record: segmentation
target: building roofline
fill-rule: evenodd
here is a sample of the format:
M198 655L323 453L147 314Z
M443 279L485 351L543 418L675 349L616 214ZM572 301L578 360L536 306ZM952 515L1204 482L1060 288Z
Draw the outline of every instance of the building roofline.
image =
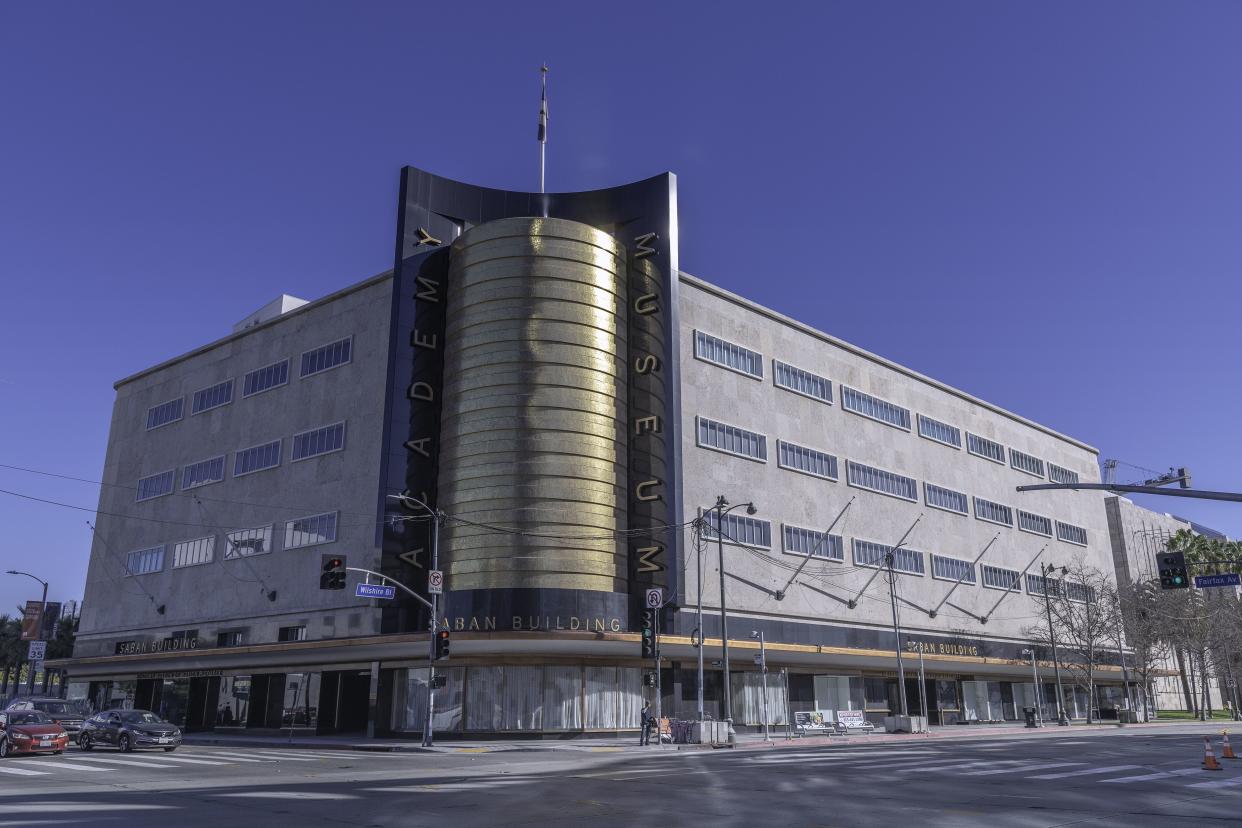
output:
M377 275L343 288L264 322L228 335L120 379L113 384L114 389L118 389L123 385L131 382L227 343L249 335L270 326L350 294L391 278L394 272L390 269Z
M679 280L753 312L794 328L806 334L899 373L948 393L972 404L977 405L1096 455L1100 452L1094 447L995 405L979 398L830 335L785 315L754 302L681 270Z

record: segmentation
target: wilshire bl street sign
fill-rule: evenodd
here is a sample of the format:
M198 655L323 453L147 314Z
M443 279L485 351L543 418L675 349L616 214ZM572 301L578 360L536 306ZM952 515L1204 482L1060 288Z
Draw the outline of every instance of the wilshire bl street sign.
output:
M1227 573L1225 574L1194 576L1194 582L1195 586L1200 589L1207 588L1242 586L1242 576L1237 573Z
M396 594L396 587L388 585L378 585L363 583L357 583L355 597L364 598L394 599Z

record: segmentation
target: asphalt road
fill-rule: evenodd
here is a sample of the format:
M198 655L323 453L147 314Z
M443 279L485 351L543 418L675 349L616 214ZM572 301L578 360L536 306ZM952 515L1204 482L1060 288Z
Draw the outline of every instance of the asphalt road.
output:
M1034 737L920 740L873 745L812 746L763 750L675 751L669 748L524 750L430 754L185 746L175 752L72 751L60 757L11 758L0 762L0 826L132 825L195 828L202 826L591 826L709 825L714 826L1123 826L1242 825L1242 761L1223 760L1223 772L1201 771L1202 733L1220 731L1190 727L1079 733L1052 730Z

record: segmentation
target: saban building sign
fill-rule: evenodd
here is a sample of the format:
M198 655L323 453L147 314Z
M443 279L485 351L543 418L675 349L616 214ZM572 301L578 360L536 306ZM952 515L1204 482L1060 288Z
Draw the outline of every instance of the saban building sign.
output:
M477 280L490 278L479 261L488 245L520 243L498 231L482 230L484 242L471 245L472 230L505 220L524 219L541 234L539 218L559 219L604 232L621 255L614 285L620 307L610 317L619 329L604 332L619 344L613 394L626 408L618 412L624 448L616 462L617 494L601 491L589 506L603 513L617 512L625 565L600 564L599 549L578 550L601 574L576 576L512 562L538 558L498 534L492 548L479 551L483 541L453 544L470 562L455 567L453 550L445 548L445 614L452 618L506 619L498 628L511 628L511 619L592 619L607 619L606 628L634 629L644 590L656 586L677 597L681 533L671 528L680 524L679 443L676 184L671 173L607 190L560 194L508 192L472 186L407 167L401 172L381 495L382 571L422 590L431 564L430 527L419 501L456 517L491 509L492 523L515 523L517 511L536 512L538 494L524 493L526 510L498 502L511 494L499 483L496 504L462 507L461 471L448 462L443 431L469 419L461 411L462 385L493 366L471 362L474 353L511 349L494 362L512 363L513 352L528 352L537 363L549 338L523 341L523 319L512 317L513 308L527 308L526 328L548 321L521 296L512 297L505 308L518 333L479 343L481 325L462 323L463 313L478 322L478 302L500 303L483 295ZM525 251L534 279L556 282L555 268L573 265L580 283L600 279L596 268L563 259L547 235L533 240ZM400 598L384 609L384 632L426 630L428 613L414 599ZM518 417L503 442L538 450L530 434L549 425L534 412L528 422ZM598 323L600 307L584 302L584 326ZM563 425L569 432L589 433L594 426ZM484 578L475 564L480 561L496 570ZM446 352L454 362L453 376L446 377ZM463 366L462 350L475 349Z

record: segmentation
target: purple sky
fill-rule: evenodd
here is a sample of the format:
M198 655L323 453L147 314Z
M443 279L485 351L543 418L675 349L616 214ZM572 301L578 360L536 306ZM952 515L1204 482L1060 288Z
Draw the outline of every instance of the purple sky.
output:
M679 176L683 269L1099 447L1103 456L1151 468L1188 465L1198 488L1242 490L1234 408L1239 404L1237 310L1242 301L1242 114L1236 85L1242 74L1242 6L1235 2L637 3L57 3L0 3L0 308L0 463L99 480L116 379L225 334L234 322L284 291L311 299L391 267L398 168L407 163L489 187L536 189L538 64L550 64L549 190L587 190L671 170ZM52 580L52 599L80 597L89 545L89 514L0 496L0 561ZM0 468L0 488L92 507L98 487ZM1160 498L1146 501L1242 537L1242 506ZM0 575L0 613L37 594L34 582ZM1122 466L1123 481L1145 476Z

